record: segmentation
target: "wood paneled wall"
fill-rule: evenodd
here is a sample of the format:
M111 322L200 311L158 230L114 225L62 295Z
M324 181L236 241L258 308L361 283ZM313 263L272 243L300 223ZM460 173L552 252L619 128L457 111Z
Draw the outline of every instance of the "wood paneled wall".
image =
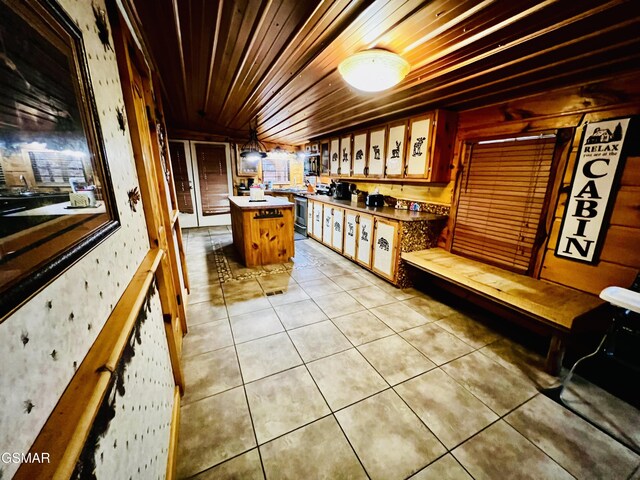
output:
M555 188L559 190L558 200L550 206L547 234L543 249L540 253L540 278L591 293L597 294L604 288L611 285L630 286L640 268L640 166L640 157L627 157L626 163L600 260L597 265L588 265L553 256L555 246L580 142L581 126L586 123L624 116L640 115L640 74L637 73L605 81L560 89L499 104L461 112L459 118L457 152L462 140L531 133L568 127L576 128L562 180ZM456 152L455 164L460 163L460 154Z

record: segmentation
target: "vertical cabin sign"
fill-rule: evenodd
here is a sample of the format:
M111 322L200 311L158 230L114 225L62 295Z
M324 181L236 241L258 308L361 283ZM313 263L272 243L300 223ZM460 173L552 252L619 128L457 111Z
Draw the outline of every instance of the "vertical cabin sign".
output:
M615 195L615 189L624 161L622 150L630 119L626 118L599 122L586 125L577 159L569 196L566 205L556 248L554 255L592 264L596 263L606 232L606 225Z

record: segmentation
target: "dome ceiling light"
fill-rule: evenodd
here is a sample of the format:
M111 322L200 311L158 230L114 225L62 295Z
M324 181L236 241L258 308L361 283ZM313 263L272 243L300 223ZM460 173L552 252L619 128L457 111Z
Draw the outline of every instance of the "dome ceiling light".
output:
M370 49L355 53L344 60L339 64L338 69L343 78L352 86L359 90L367 92L376 92L385 90L397 84L407 75L410 70L410 64L400 56L390 51L379 49Z

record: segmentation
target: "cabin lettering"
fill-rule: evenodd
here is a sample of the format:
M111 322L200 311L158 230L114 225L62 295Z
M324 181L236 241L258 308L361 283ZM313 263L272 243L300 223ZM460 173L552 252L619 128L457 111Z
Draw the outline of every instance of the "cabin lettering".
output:
M556 248L555 255L589 263L597 262L597 252L599 244L605 239L600 236L605 227L606 216L611 199L617 172L622 162L620 156L629 119L608 121L587 125L580 154L578 156L570 193L568 198Z

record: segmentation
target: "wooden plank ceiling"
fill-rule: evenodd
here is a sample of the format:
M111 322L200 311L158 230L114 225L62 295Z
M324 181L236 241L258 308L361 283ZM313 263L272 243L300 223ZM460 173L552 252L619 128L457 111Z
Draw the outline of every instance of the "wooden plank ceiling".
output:
M238 139L246 138L249 120L257 119L260 140L293 145L358 126L366 126L434 108L465 109L502 102L519 96L638 70L640 51L640 19L632 1L616 0L405 0L328 0L322 1L280 0L128 0L161 81L169 128L218 134ZM399 85L383 93L364 94L349 87L336 70L341 60L354 52L373 47L385 48L400 54L411 64L411 72Z

